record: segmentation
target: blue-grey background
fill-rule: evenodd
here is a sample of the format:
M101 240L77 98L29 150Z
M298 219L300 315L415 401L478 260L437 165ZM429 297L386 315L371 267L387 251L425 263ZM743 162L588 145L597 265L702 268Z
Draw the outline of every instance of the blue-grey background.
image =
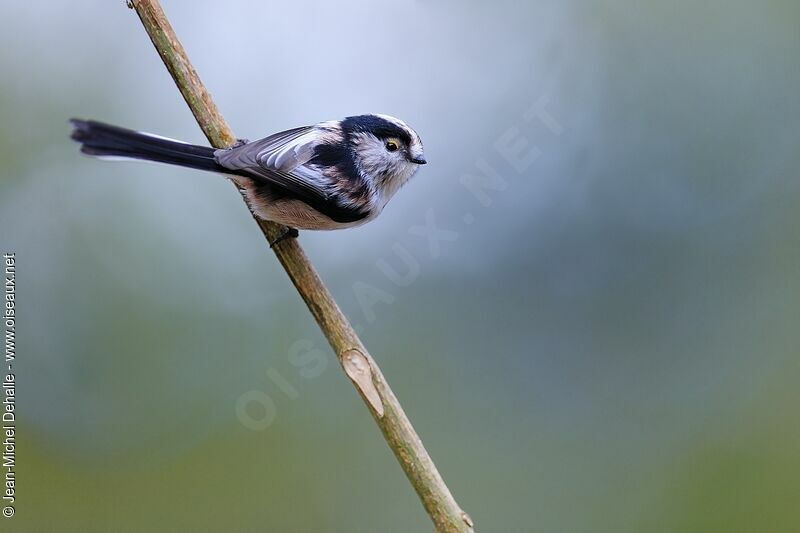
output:
M629 1L432 2L165 2L165 8L196 67L237 135L251 139L294 126L368 111L399 115L421 132L429 163L373 224L344 233L302 233L301 242L376 357L457 498L483 532L794 532L800 530L800 359L800 4L791 0L646 3ZM392 455L233 188L217 175L145 164L101 162L80 156L67 137L69 116L94 118L195 142L205 141L132 11L119 2L6 2L0 39L0 245L18 255L19 361L18 515L0 526L13 532L264 531L429 531L429 522ZM477 196L464 186L484 163L500 175L503 185ZM431 243L418 233L429 218L448 238ZM515 145L528 158L514 163L501 152Z

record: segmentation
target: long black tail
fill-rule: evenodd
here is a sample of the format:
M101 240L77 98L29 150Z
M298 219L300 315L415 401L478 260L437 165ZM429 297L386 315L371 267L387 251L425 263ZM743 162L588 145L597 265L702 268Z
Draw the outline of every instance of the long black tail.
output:
M189 144L90 120L70 119L73 129L71 136L72 139L81 143L81 152L95 156L110 156L153 161L197 169L225 173L230 171L217 164L214 157L215 148Z

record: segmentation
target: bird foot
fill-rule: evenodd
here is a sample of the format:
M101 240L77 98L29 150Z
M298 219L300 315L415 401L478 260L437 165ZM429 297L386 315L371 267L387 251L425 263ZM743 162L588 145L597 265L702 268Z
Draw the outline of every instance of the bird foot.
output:
M289 227L284 227L284 229L273 241L269 243L271 248L272 248L283 241L292 238L296 238L300 235L297 229Z

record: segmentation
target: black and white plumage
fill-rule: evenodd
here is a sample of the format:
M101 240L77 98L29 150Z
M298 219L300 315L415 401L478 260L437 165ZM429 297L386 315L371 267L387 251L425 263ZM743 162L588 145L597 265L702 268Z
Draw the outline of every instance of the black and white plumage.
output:
M81 143L82 153L100 157L148 160L225 174L235 180L256 216L296 229L329 230L359 225L377 217L398 189L408 181L425 161L422 143L417 133L401 120L385 115L361 115L288 130L251 142L243 141L230 149L214 149L97 122L72 119L72 138Z

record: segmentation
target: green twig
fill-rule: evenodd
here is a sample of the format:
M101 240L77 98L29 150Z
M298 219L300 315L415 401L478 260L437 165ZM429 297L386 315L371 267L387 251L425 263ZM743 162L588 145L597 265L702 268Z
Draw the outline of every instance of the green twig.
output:
M273 248L274 252L328 340L343 368L365 402L408 478L422 501L438 532L473 532L472 520L457 504L380 370L339 308L295 238L283 241ZM157 0L130 0L128 5L136 10L145 29L204 133L213 146L221 148L233 144L236 138L223 118L197 74ZM269 242L273 241L283 229L280 225L254 217Z

